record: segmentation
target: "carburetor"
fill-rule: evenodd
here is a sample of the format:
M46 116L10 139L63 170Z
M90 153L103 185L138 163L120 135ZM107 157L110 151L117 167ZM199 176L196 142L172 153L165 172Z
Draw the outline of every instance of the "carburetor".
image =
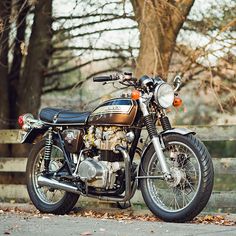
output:
M127 140L126 133L122 128L113 126L109 127L105 126L105 127L100 126L98 127L91 126L88 131L87 135L84 136L85 145L88 149L89 148L93 146L99 148L97 149L106 150L111 150L115 151L115 149L116 145L120 145L124 147L127 147Z

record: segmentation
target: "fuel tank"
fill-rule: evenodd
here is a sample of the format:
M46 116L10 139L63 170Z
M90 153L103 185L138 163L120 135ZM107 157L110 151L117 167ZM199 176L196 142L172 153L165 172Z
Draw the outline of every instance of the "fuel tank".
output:
M101 126L105 125L120 126L128 126L132 125L135 119L137 113L138 107L137 102L130 99L124 98L115 98L117 99L112 99L105 102L98 106L91 114L88 120L88 124L91 125Z

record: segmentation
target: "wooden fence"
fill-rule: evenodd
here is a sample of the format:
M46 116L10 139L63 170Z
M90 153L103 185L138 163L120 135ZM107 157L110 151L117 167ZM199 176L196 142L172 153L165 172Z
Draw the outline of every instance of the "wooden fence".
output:
M215 187L213 193L207 207L208 210L215 210L236 212L236 153L231 156L217 156L213 150L211 153L213 159L215 174ZM25 173L27 158L25 157L0 157L0 201L11 200L18 202L27 201L29 200L25 185ZM196 132L198 137L204 142L213 141L215 145L218 145L218 141L231 141L236 147L236 125L226 125L222 126L196 126L186 127ZM0 130L0 144L8 144L19 145L19 130ZM138 190L133 200L133 203L143 204L142 198Z

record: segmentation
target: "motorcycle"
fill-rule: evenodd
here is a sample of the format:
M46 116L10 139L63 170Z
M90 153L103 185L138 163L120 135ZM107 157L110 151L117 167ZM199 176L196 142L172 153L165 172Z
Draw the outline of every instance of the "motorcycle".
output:
M93 82L100 82L104 84L117 82L124 86L134 88L130 95L126 95L103 102L91 112L78 112L55 108L44 108L40 111L38 119L34 118L32 114L26 114L19 116L18 122L22 130L22 143L35 143L28 157L26 173L27 183L27 188L30 198L37 209L42 213L64 214L69 213L76 203L80 195L107 201L113 201L123 208L130 206L130 201L137 189L141 190L144 201L153 214L164 221L171 222L183 222L190 221L201 212L209 200L213 186L213 167L211 157L203 143L196 137L193 131L183 128L173 128L166 114L166 109L173 105L177 106L182 102L177 95L181 82L180 77L176 76L172 86L164 81L159 77L151 78L145 75L139 79L134 78L131 73L94 77ZM142 150L138 147L141 139L141 130L146 130L150 141ZM157 122L161 125L162 129L157 131ZM136 160L138 155L140 159L139 164Z

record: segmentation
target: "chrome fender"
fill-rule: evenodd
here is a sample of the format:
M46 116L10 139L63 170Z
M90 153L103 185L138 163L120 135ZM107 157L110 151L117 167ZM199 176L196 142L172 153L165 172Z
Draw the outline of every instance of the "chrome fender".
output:
M174 134L179 134L184 135L191 134L195 135L196 133L193 131L189 129L185 128L174 128L169 130L163 131L160 133L162 135L176 133Z

